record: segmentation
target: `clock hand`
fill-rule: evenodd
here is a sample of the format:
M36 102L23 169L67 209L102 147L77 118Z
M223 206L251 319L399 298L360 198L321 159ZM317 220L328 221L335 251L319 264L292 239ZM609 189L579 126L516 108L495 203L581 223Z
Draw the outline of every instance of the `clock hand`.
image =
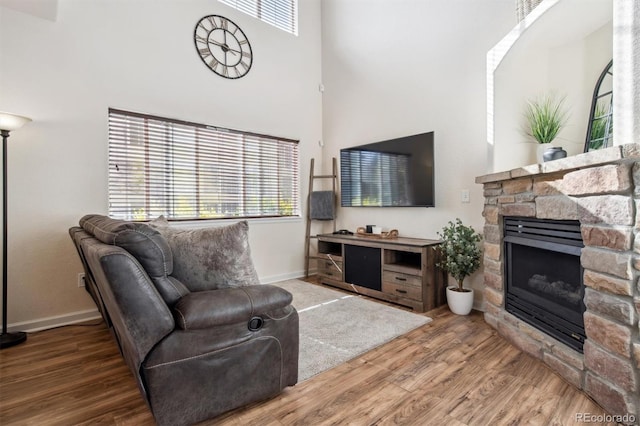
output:
M214 40L209 40L209 43L211 43L221 48L225 53L230 52L236 55L242 53L239 51L231 48L225 43L221 43L217 42Z
M224 46L221 46L222 49L224 53L225 59L225 63L228 63L227 56L228 50L229 52L229 47L227 43L227 32L226 29L223 33Z

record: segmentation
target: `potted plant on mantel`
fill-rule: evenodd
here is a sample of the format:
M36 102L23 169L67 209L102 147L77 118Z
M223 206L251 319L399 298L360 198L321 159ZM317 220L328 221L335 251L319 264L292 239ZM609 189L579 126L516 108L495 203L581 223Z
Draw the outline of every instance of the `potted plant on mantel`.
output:
M538 164L542 162L566 157L566 152L560 147L556 147L551 144L567 121L567 112L564 107L564 97L559 99L551 95L547 95L537 99L528 101L525 110L525 115L527 122L526 133L538 142L537 158Z
M481 255L479 243L482 237L472 227L464 225L457 217L455 223L450 221L437 235L443 240L439 247L440 255L440 260L437 265L453 277L457 282L457 286L448 286L446 291L448 306L453 313L460 315L468 315L473 305L474 294L473 289L463 288L464 279L478 269L480 265Z

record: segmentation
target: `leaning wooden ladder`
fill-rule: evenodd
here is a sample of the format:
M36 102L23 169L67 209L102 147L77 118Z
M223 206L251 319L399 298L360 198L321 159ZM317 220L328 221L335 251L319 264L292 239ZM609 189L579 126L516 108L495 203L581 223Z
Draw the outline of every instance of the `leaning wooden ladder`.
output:
M332 160L332 174L324 175L314 175L314 159L311 160L309 183L309 190L307 200L307 215L305 241L305 277L309 277L310 261L316 259L321 257L310 253L311 240L317 238L317 235L311 235L311 225L313 220L332 221L333 231L336 231L336 205L337 197L337 162L335 156ZM332 191L314 191L314 181L317 179L332 179ZM323 208L319 208L313 201L325 201ZM331 200L331 206L327 205L327 200Z

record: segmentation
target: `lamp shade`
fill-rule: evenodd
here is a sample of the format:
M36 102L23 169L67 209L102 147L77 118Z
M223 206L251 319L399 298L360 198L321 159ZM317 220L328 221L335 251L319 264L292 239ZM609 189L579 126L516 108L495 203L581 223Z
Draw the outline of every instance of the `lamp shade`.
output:
M4 130L11 131L21 128L25 124L33 120L29 118L13 114L2 112L0 112L0 130Z

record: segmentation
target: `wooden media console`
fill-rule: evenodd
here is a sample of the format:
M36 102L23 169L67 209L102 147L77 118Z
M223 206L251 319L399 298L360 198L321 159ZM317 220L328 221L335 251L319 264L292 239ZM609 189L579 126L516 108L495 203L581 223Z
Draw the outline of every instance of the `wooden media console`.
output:
M409 307L418 312L428 311L445 303L446 273L435 266L437 254L436 248L440 242L435 240L398 237L391 239L380 239L355 235L323 234L318 236L318 275L321 283Z

